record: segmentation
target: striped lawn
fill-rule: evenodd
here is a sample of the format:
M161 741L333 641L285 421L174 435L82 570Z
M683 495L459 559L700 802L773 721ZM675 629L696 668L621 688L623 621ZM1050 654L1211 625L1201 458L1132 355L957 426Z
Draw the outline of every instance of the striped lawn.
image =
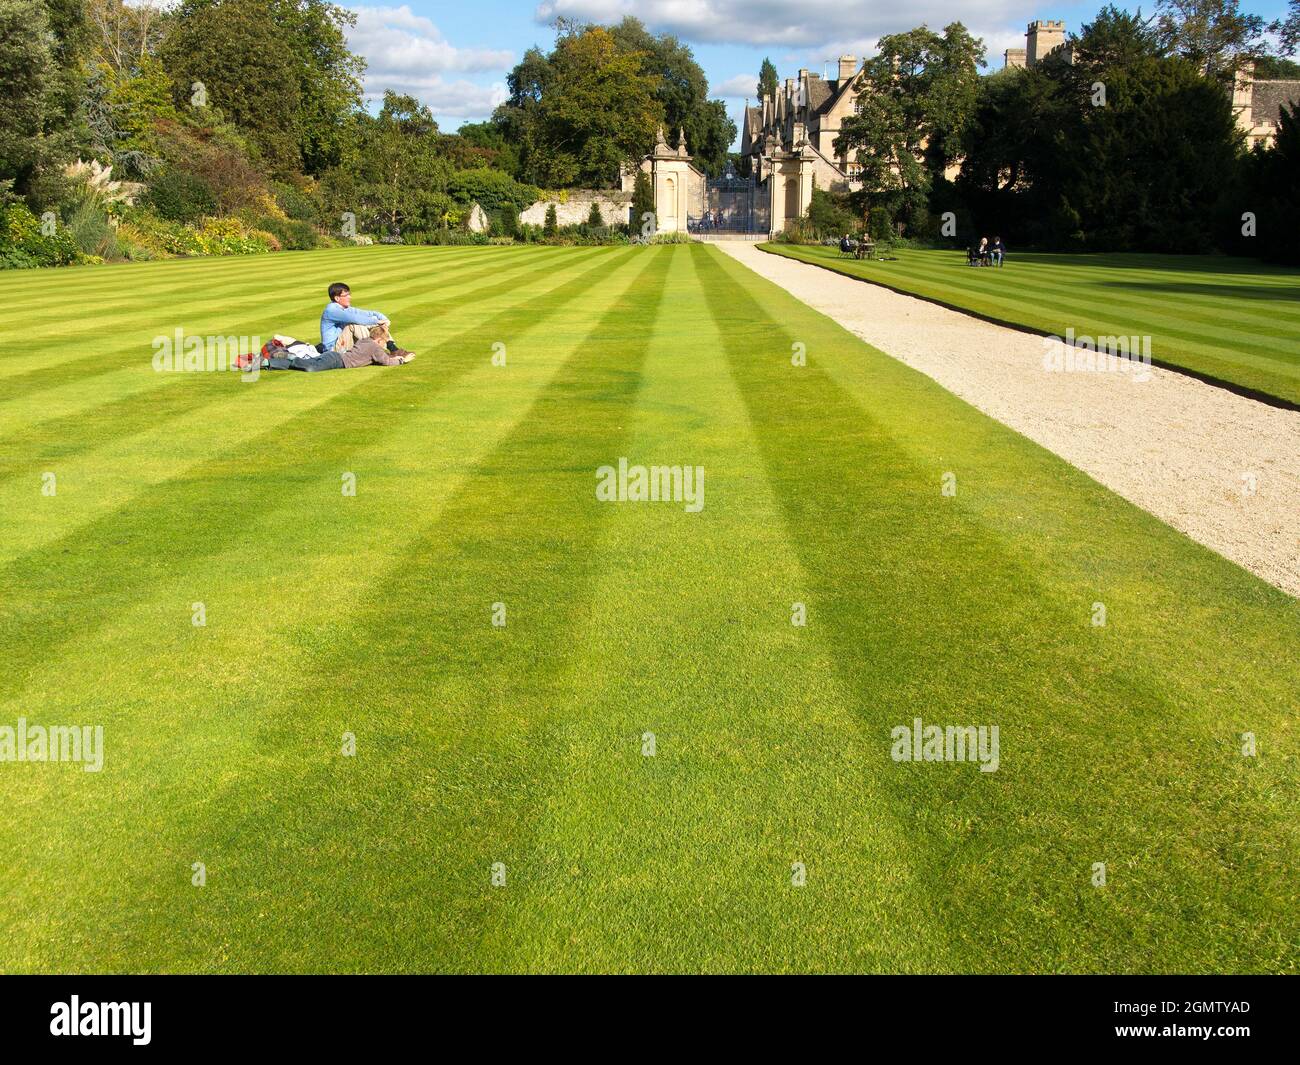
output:
M773 245L764 248L1006 322L1063 337L1071 327L1077 336L1150 337L1152 360L1300 405L1300 271L1253 261L1220 256L1012 254L1001 270L968 267L961 251L899 250L894 261L855 261L834 248Z
M103 724L105 769L0 761L0 971L1295 971L1300 953L1297 602L1188 540L718 253L699 245L644 249L380 248L11 274L5 283L40 335L6 333L0 352L0 723ZM312 375L155 374L151 338L173 332L312 336L326 284L350 282L359 305L383 308L420 359L408 367ZM705 508L597 501L595 469L619 461L704 466ZM999 726L1001 767L891 760L891 729L914 720Z

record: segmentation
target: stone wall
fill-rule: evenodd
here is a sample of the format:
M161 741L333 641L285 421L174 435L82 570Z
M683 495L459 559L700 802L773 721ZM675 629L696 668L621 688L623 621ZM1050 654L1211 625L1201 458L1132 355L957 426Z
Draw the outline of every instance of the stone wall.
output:
M544 224L548 206L552 203L556 205L557 221L559 226L575 225L587 222L593 201L599 205L604 222L611 225L627 223L632 200L632 193L615 190L569 190L563 203L559 198L543 199L531 205L520 214L520 223L540 226Z

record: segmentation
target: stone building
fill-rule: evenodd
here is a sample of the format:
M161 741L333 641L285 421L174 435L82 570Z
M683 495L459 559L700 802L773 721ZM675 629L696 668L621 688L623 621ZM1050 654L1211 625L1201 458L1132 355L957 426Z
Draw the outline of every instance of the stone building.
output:
M1004 66L1023 68L1036 66L1050 54L1062 49L1068 62L1071 58L1071 52L1066 40L1065 22L1058 20L1037 20L1028 24L1026 35L1026 48L1007 49L1004 54Z
M1246 136L1248 149L1260 145L1268 147L1275 142L1282 106L1292 109L1300 108L1300 80L1255 80L1252 63L1239 73L1234 87L1233 104L1238 126Z
M806 212L814 186L832 191L856 191L860 186L854 152L840 153L834 145L845 119L854 113L861 88L862 64L854 55L840 57L835 78L827 79L805 68L779 86L775 96L766 96L755 106L747 106L743 115L740 151L770 207L770 232L775 233Z

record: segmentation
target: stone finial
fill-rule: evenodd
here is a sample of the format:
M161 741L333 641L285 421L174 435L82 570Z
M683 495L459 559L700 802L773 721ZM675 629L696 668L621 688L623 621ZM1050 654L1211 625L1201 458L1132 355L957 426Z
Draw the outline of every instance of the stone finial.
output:
M656 142L656 146L668 147L667 146L664 129L662 124L660 124L657 131Z
M679 127L677 152L679 157L685 159L690 158L687 148L687 143L684 128Z

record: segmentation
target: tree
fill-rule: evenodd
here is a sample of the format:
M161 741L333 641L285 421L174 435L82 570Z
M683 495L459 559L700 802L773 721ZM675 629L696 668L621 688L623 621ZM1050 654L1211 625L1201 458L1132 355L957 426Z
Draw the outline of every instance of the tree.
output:
M1267 149L1257 147L1246 159L1242 196L1227 214L1233 227L1244 227L1242 216L1247 211L1255 217L1255 236L1245 238L1240 228L1236 230L1236 250L1245 254L1256 254L1266 259L1291 264L1300 264L1300 248L1295 239L1295 219L1300 216L1300 183L1295 179L1300 170L1300 107L1280 109L1277 135L1274 144Z
M603 228L605 224L598 202L593 200L591 204L587 221L589 226L595 228Z
M548 237L552 237L556 236L558 228L558 222L557 209L555 203L550 203L547 207L545 214L543 230L543 236Z
M0 0L0 165L0 201L8 188L28 197L37 211L58 197L62 183L58 166L73 159L83 135L81 103L84 81L80 63L85 37L81 8L62 0Z
M1070 142L1080 134L1080 112L1073 93L1048 67L1026 69L1010 67L982 80L974 117L966 132L963 165L955 183L956 202L935 204L934 210L957 209L960 225L955 237L969 245L981 233L1002 233L1022 246L1030 243L1066 247L1077 235L1078 219L1066 199L1070 171L1077 164L1070 156Z
M146 2L129 5L122 0L86 0L86 16L90 29L93 58L96 63L107 67L119 75L128 76L137 71L144 60L154 54L163 37L166 19L163 11L152 3Z
M526 208L540 197L540 190L534 186L520 184L504 172L485 167L454 170L448 179L447 192L455 202L467 205L476 202L488 213L497 212L509 201L517 210Z
M142 175L148 173L152 164L145 161L156 159L162 152L157 130L159 122L180 120L173 103L173 87L160 61L154 56L145 54L132 69L101 65L97 72L104 79L103 122L96 131L103 136L104 144L115 160L126 164L127 168Z
M1075 63L1050 60L1030 70L1008 70L984 80L973 125L966 136L966 156L956 188L968 218L983 231L998 230L1019 244L1102 250L1189 251L1213 248L1225 197L1238 174L1241 139L1225 87L1185 57L1164 55L1163 46L1146 22L1109 6L1071 42ZM1106 87L1105 106L1096 106L1092 88L1098 81Z
M1161 43L1168 52L1178 54L1193 63L1204 75L1230 82L1242 65L1266 54L1266 45L1261 36L1266 27L1262 16L1242 13L1239 0L1157 0L1156 29Z
M1300 47L1300 0L1289 0L1288 12L1285 18L1277 20L1269 27L1270 31L1278 35L1280 39L1281 50L1283 55L1294 55Z
M1177 56L1142 59L1126 67L1106 70L1107 106L1083 108L1083 132L1074 149L1091 165L1077 168L1070 177L1071 201L1079 210L1089 246L1098 249L1192 252L1213 247L1215 215L1224 189L1236 174L1242 138L1237 128L1230 96L1194 62Z
M518 147L508 140L503 130L497 123L489 122L463 124L457 134L466 156L457 164L465 168L486 166L498 169L512 176L517 176L519 161Z
M357 156L329 173L334 202L340 210L353 212L363 222L398 236L403 227L424 229L443 225L452 201L446 192L451 168L438 150L438 128L428 108L412 97L386 91L380 112L373 118L363 113L357 116Z
M762 63L758 80L756 87L757 97L760 104L764 97L770 96L775 100L779 84L779 79L777 70L769 58L765 57Z
M644 171L639 170L635 178L631 214L631 225L634 235L638 231L644 231L647 224L653 229L657 227L653 192L649 175Z
M344 30L356 16L323 0L183 0L173 15L159 53L175 82L176 102L184 109L196 104L216 107L251 136L271 171L285 174L303 167L316 174L341 159L350 115L360 106L360 76L364 62L348 50ZM196 98L194 84L203 86Z
M519 227L519 217L518 212L513 202L507 201L501 206L501 230L504 235L513 239L517 236Z
M1293 60L1277 57L1267 56L1257 60L1254 70L1254 79L1259 80L1300 80L1300 64Z
M1109 68L1128 66L1140 59L1163 55L1164 51L1153 18L1145 19L1140 14L1132 15L1109 4L1099 12L1092 22L1083 25L1080 32L1071 42L1075 67L1087 72L1089 79L1096 72Z
M498 111L495 121L520 148L519 178L542 187L607 186L616 181L621 167L639 160L651 147L656 129L664 120L664 109L657 97L660 78L645 69L646 53L625 51L607 28L576 29L565 25L549 57L532 48L509 76L510 98Z
M952 23L941 36L924 27L880 39L879 54L864 65L864 89L859 97L857 113L844 121L835 147L842 155L855 148L866 196L908 221L916 221L924 211L934 174L942 174L950 161L961 153L963 136L974 115L979 89L978 66L984 62L984 46L959 23Z
M301 143L298 117L301 104L301 89L297 79L267 76L267 57L284 55L289 45L266 0L183 0L160 49L160 56L174 79L176 104L184 110L197 107L211 107L245 131L257 146L270 170L281 173L296 171L301 167Z
M624 52L645 54L644 69L659 78L655 97L663 107L665 128L684 131L696 165L707 173L717 175L725 167L728 151L737 134L737 128L727 112L723 100L708 100L708 79L690 48L673 35L652 35L637 18L627 17L609 32Z

